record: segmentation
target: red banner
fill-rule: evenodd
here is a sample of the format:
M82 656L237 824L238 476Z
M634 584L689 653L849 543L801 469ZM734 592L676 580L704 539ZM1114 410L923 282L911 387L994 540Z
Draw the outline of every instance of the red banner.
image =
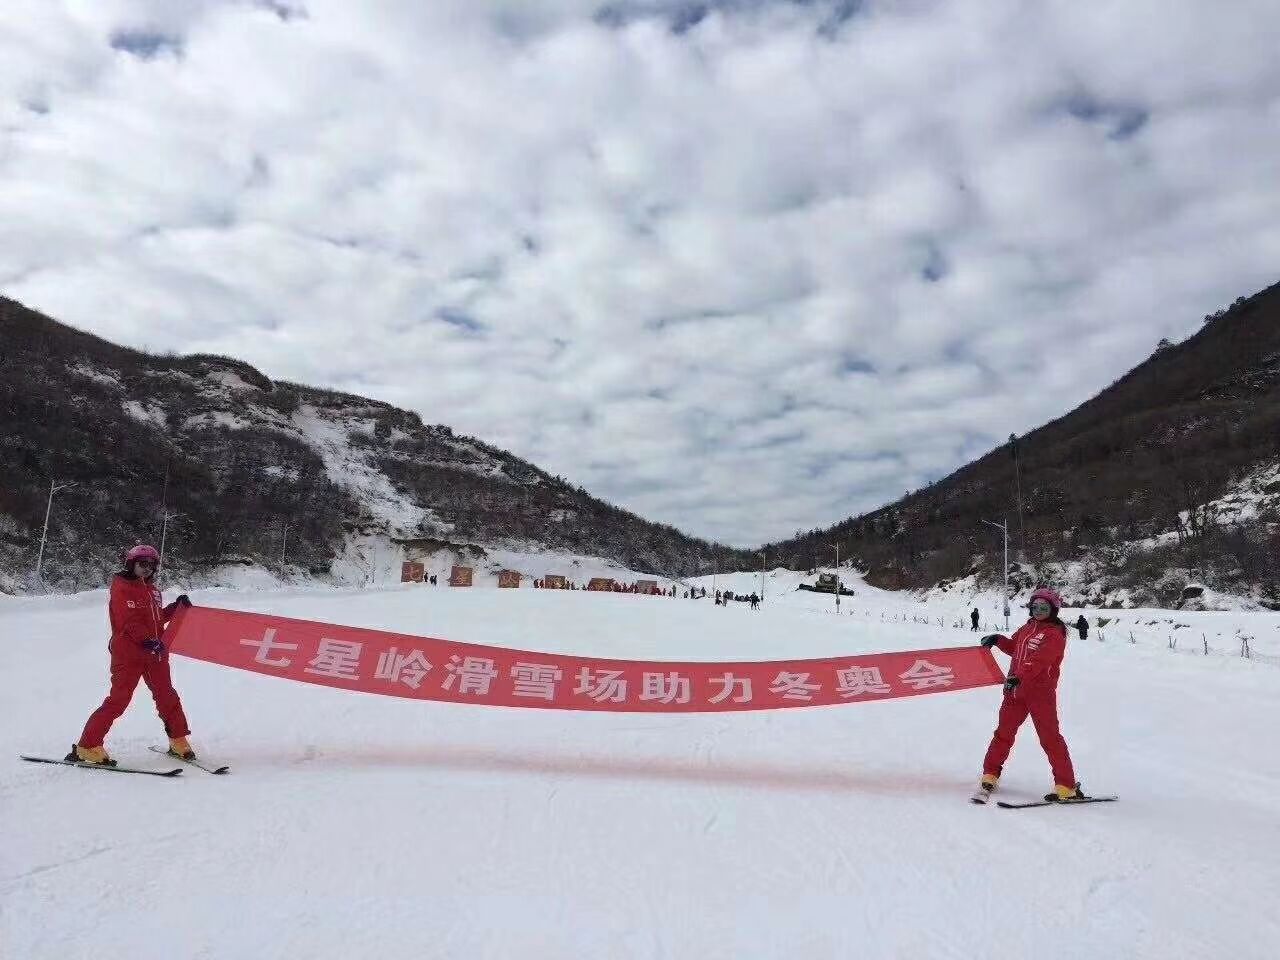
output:
M165 634L172 653L209 662L310 683L413 699L519 707L626 712L705 712L759 710L862 702L967 689L1001 683L1004 678L989 650L977 646L806 660L755 662L685 662L613 660L525 651L206 607L181 609Z

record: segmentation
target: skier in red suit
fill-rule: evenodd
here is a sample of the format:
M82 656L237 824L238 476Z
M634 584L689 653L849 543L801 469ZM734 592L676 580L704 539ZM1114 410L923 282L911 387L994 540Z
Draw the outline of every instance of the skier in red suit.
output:
M163 630L178 608L191 605L185 593L167 606L161 607L161 592L153 583L159 562L158 552L151 545L141 545L131 548L124 556L124 569L113 577L110 588L109 617L111 627L110 652L110 692L102 704L89 718L80 738L65 759L72 761L115 766L102 744L112 724L125 711L140 680L146 681L169 739L170 753L186 759L194 759L195 755L187 739L190 732L180 699L172 684L167 652L162 639Z
M1052 589L1040 588L1033 592L1029 605L1030 619L1010 637L994 634L981 638L982 647L997 647L1011 658L996 729L984 760L980 787L989 793L995 789L1019 727L1030 716L1050 764L1055 783L1054 791L1045 797L1046 801L1071 801L1085 798L1077 781L1067 745L1060 731L1057 707L1057 686L1066 644L1066 628L1058 615L1062 605L1061 597Z

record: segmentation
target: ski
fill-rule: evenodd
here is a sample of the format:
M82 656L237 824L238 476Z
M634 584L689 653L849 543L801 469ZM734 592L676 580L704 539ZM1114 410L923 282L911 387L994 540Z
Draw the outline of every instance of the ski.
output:
M24 755L19 755L22 760L30 762L56 764L87 769L164 777L171 777L178 776L183 772L181 768L176 768L169 770L156 770L144 769L122 766L112 766L68 760Z
M997 801L998 806L1005 809L1020 809L1047 806L1070 806L1082 804L1101 802L1110 802L1118 800L1118 796L1113 795L1109 796L1092 796L1074 800L1060 801L1062 800L1047 801L1043 800L1019 803L1015 802Z
M154 746L149 746L148 749L154 752L190 765L211 774L218 775L228 774L230 770L229 765L215 766L201 762L198 758L190 760L176 755L165 749Z

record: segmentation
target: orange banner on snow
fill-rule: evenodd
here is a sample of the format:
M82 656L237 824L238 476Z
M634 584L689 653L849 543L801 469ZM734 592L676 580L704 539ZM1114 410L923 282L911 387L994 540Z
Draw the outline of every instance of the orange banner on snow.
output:
M1001 683L1003 676L990 652L978 646L818 659L759 662L688 662L616 660L533 652L207 607L191 607L179 612L165 633L170 652L191 658L309 683L412 699L518 707L625 712L706 712L759 710L864 702L966 689Z

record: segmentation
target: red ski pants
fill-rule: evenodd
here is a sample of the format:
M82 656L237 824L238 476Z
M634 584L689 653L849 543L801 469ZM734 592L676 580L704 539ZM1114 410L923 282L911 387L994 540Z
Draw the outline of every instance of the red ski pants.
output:
M1012 748L1017 731L1029 714L1032 720L1041 745L1050 762L1055 784L1074 787L1076 781L1074 771L1067 745L1060 731L1057 711L1056 688L1044 690L1022 691L1004 697L998 716L998 723L983 763L983 773L999 775Z
M108 696L88 720L78 743L85 748L101 746L114 721L122 715L128 706L139 681L143 680L151 691L158 713L170 738L186 737L190 732L179 696L172 683L168 659L157 659L149 655L125 657L112 656L111 664L111 682Z

